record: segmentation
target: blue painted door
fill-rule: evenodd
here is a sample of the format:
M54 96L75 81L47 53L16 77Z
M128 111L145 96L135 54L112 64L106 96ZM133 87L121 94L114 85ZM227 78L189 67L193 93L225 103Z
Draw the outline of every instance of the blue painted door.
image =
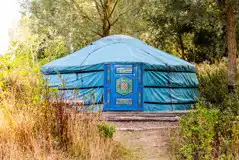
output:
M104 110L126 110L124 111L133 110L142 110L142 70L140 65L136 64L119 65L115 64L109 64L105 66L105 77L106 75L105 86L104 103L105 105Z

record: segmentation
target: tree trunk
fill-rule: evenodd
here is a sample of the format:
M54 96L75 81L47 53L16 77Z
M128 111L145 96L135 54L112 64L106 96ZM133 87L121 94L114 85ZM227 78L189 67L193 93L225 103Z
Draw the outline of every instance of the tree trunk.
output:
M227 23L227 38L228 56L228 88L229 92L233 92L234 89L236 85L236 74L237 70L236 65L236 54L237 50L236 45L236 30L235 19L235 15L233 7L233 6L230 1L227 7L227 13L226 17Z
M181 51L181 55L182 59L185 59L185 48L183 43L182 36L180 33L178 36L178 43L180 47Z
M104 15L103 19L102 32L102 37L105 37L110 35L111 26L110 19L110 14L112 10L112 0L109 0L105 1L103 8Z

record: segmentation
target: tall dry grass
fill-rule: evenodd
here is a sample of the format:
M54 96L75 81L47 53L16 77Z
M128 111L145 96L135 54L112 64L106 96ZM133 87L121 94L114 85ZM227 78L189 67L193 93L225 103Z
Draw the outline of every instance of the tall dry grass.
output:
M127 150L118 143L109 138L105 138L98 130L98 125L102 123L100 120L100 113L80 113L65 109L65 104L60 102L51 103L48 99L51 90L42 84L44 84L39 73L40 72L22 72L21 68L15 68L14 71L11 71L6 74L1 73L0 78L0 159L24 160L27 159L77 159L96 160L119 159L125 159L128 153Z

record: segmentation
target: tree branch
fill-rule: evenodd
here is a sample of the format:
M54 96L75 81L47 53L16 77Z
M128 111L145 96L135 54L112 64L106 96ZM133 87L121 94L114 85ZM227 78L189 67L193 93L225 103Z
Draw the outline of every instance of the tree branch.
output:
M76 5L73 5L77 8L74 8L80 12L76 12L78 13L84 18L85 18L94 24L98 26L100 25L98 24L91 19L91 17L90 17L86 14L75 0L69 0ZM69 7L70 6L72 5L68 2L66 1L68 0L63 0L68 3Z
M118 21L121 16L127 13L130 9L129 9L124 12L120 13L117 17L111 24L112 27L117 21Z
M116 1L112 9L110 14L109 14L108 18L109 20L112 15L116 7L119 0L116 0Z
M101 18L102 16L102 14L100 10L99 6L102 7L97 1L98 0L94 0L96 7L97 10L99 15L100 15Z

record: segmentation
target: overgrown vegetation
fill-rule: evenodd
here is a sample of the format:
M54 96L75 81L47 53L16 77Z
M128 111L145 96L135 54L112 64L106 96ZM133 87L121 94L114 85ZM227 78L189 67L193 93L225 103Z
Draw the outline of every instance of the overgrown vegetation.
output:
M199 90L200 88L201 98L198 103L195 110L184 116L180 121L180 129L178 134L179 138L176 146L178 151L176 155L178 159L192 159L196 160L207 159L205 160L214 159L239 159L239 120L238 116L239 110L239 94L237 88L234 93L228 94L227 85L227 72L226 67L227 63L225 61L221 61L214 64L203 63L198 66Z
M51 102L48 98L52 92L44 84L39 68L40 65L31 57L32 53L27 46L21 46L21 48L14 51L15 54L7 54L0 58L0 159L17 159L21 160L30 159L90 159L94 160L119 159L127 159L130 154L126 149L112 139L113 135L115 131L114 127L100 121L100 114L96 113L95 114L75 112L71 110L67 110L65 104L61 101L57 101Z

